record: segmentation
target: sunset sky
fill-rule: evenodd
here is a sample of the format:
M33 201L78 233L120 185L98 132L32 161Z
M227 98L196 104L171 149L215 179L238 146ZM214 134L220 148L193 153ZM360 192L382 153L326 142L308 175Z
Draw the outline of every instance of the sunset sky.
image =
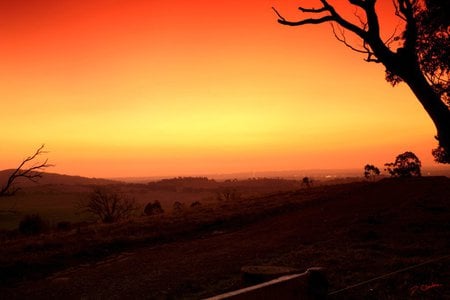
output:
M50 162L56 165L50 172L97 177L197 175L201 174L321 168L362 168L367 162L381 166L403 151L414 151L425 165L432 165L431 149L436 146L434 125L405 84L394 88L384 80L384 67L364 62L364 56L353 52L335 40L329 26L286 27L278 24L272 6L291 19L300 19L297 0L238 0L222 1L200 0L30 0L11 1L0 0L0 125L2 134L0 148L0 170L14 167L24 158L45 142ZM383 28L386 37L391 34L399 20L390 16ZM381 0L380 13L388 13L391 1ZM351 16L354 10L342 10ZM302 1L306 4L318 1Z

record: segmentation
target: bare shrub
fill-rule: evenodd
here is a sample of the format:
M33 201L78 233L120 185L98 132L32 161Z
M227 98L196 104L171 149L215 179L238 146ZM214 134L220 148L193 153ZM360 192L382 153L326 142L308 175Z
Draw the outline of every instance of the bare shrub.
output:
M134 200L127 197L111 190L105 187L96 187L89 196L88 201L81 203L81 209L85 212L90 213L98 217L104 223L111 223L116 222L120 220L129 218L137 208L136 204Z
M160 214L164 213L164 211L161 206L160 202L157 200L156 200L152 203L153 202L149 202L145 207L144 210L144 214L148 216Z
M217 191L217 200L220 201L231 201L238 200L242 197L241 196L237 190L232 188L224 188L224 189Z
M42 233L48 229L48 223L42 219L40 215L38 214L32 214L30 215L25 215L21 221L20 222L19 227L19 231L21 234L28 235L36 235Z

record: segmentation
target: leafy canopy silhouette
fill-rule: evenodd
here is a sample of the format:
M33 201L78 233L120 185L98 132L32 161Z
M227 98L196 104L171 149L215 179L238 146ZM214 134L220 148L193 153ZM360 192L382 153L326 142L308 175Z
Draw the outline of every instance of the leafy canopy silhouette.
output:
M406 177L421 176L421 163L419 159L413 152L408 151L398 155L393 163L386 163L386 171L388 171L391 176L396 177Z

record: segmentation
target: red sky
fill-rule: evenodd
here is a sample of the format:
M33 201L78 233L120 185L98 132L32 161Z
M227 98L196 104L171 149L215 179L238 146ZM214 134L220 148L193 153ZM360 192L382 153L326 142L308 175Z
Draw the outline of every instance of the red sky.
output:
M353 52L335 40L329 26L285 27L278 24L271 7L275 6L284 15L293 19L302 17L297 10L298 1L285 0L223 1L91 0L87 1L24 0L20 1L0 1L0 89L1 93L0 124L3 133L0 148L0 169L11 168L45 142L50 161L57 165L50 171L62 173L101 177L199 174L298 169L363 167L366 163L382 164L393 160L397 154L408 150L416 152L426 166L432 164L431 150L435 145L435 129L422 107L405 85L394 88L384 81L384 68L380 65L366 63L361 55ZM379 13L390 16L383 28L387 37L399 22L389 14L390 1L380 1ZM342 7L344 14L351 16L353 11Z

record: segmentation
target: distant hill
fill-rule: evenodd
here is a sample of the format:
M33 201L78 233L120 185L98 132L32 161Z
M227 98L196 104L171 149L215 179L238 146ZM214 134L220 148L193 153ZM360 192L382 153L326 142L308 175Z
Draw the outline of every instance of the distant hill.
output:
M47 185L51 184L58 185L102 185L118 183L119 181L97 178L90 178L78 176L73 176L54 173L43 173L43 177L39 179L37 183L31 181L23 178L18 178L15 185L19 185L23 187L39 185ZM4 185L13 171L13 169L9 169L0 171L0 186Z
M244 180L256 178L277 178L301 180L304 177L309 177L316 181L336 181L333 183L345 183L339 179L358 178L363 178L363 167L359 168L347 169L316 169L294 170L277 171L257 172L249 172L214 174L189 174L182 178L206 178L221 181L232 179ZM175 176L145 176L141 177L123 177L111 178L118 181L134 183L144 183L161 181L167 179L180 178ZM427 176L445 176L450 177L450 165L439 165L437 166L426 166L422 168L422 175ZM384 175L389 176L385 171ZM382 166L380 166L380 170L382 170Z

